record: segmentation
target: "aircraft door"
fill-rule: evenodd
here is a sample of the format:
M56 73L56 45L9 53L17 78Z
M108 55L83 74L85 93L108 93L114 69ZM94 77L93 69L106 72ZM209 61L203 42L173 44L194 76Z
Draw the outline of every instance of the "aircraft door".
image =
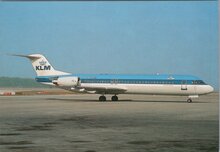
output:
M194 89L196 95L197 93L197 86L195 84Z
M187 82L188 81L185 80L181 81L181 90L187 90Z

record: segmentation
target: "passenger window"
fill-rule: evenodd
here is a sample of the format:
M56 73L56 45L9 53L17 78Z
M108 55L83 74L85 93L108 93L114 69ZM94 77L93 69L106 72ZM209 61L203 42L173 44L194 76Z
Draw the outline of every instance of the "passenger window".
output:
M184 80L183 79L182 84L187 84L187 82L188 81Z

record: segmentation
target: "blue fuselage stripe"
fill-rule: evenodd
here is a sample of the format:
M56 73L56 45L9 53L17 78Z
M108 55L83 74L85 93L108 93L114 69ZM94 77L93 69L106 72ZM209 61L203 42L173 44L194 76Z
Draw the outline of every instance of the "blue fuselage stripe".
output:
M81 78L80 76L81 83L109 83L126 84L182 84L195 85L200 84L198 85L203 85L205 84L202 80L193 78L194 79L186 79L186 77L185 75L183 79L179 79L182 77L178 77L180 78L176 80L174 76L172 80L165 78L167 79L157 78L156 75L154 80L153 77L145 79L141 78L142 79L135 78L137 79L133 78L128 79L128 77L123 78L121 77L120 77L117 79L111 77L109 78L105 77L97 79L98 78L87 78L82 76ZM40 76L35 78L37 82L47 83L51 83L54 78L63 77L65 76ZM191 76L190 78L192 78Z

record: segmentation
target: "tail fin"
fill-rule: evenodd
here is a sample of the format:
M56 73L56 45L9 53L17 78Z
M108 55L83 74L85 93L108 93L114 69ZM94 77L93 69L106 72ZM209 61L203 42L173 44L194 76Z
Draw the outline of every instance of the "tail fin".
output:
M71 74L69 73L68 73L60 71L55 70L53 67L43 55L39 54L23 55L21 55L13 54L13 56L25 57L29 59L30 60L35 71L38 77L39 76L43 76L56 75L60 75Z

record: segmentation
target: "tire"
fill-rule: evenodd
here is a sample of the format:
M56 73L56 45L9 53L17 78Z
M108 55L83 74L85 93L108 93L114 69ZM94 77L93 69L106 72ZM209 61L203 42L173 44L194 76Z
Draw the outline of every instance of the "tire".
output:
M186 100L188 101L186 102L191 103L192 101L192 99L190 98Z
M118 101L118 97L115 95L116 96L112 96L111 100L114 101Z
M104 96L100 96L99 99L99 101L106 101L106 97Z

